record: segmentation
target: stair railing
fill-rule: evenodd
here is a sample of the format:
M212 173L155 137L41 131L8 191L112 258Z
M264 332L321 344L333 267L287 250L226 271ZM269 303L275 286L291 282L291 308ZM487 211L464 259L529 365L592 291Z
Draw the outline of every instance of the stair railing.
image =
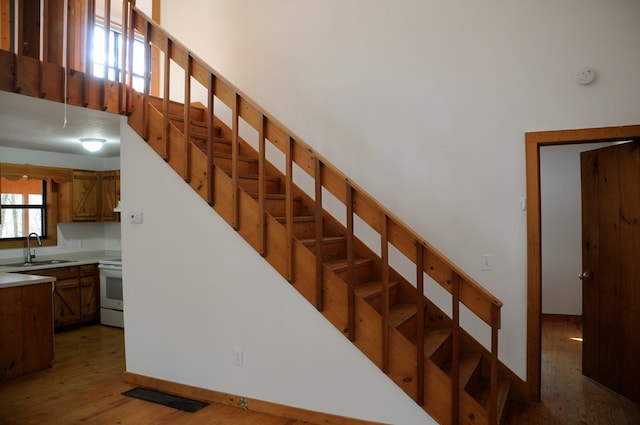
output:
M501 324L501 302L417 234L293 133L135 7L128 5L129 45L134 36L145 40L146 58L151 58L151 49L155 48L164 53L164 90L165 144L169 139L169 93L172 63L176 64L184 71L184 114L187 148L183 177L189 182L189 159L192 147L188 140L192 79L198 81L207 90L208 130L208 163L212 164L214 98L231 109L232 147L232 226L238 230L239 202L238 166L240 135L240 120L252 127L258 134L259 171L260 245L257 249L262 255L266 255L265 184L266 156L267 146L276 147L284 156L286 208L285 225L287 229L285 279L294 281L293 246L293 164L304 171L314 182L316 241L316 308L323 310L322 232L323 224L323 189L341 202L347 213L347 259L349 266L347 314L350 339L355 340L355 279L353 275L355 238L352 221L357 216L378 233L381 244L383 299L389 300L389 245L393 246L415 265L417 288L415 301L418 311L417 351L418 403L424 406L424 333L425 323L424 278L425 274L451 294L453 327L452 418L457 420L459 413L459 389L460 321L459 311L461 303L491 328L489 423L497 423L498 355L498 334ZM383 357L381 368L386 371L389 359L389 319L388 302L384 302L383 321L381 340ZM145 76L143 134L148 135L149 116L148 103L151 62L147 61ZM214 191L214 173L209 171L205 199L213 206L216 201ZM130 74L125 81L130 100L132 91ZM131 113L131 102L127 102L127 112ZM133 58L129 46L129 64Z

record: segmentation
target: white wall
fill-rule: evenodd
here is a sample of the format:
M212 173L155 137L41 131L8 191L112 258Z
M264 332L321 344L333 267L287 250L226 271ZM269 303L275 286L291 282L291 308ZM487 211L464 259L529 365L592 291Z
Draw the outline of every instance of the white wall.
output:
M640 4L635 0L587 0L504 2L405 0L399 3L380 0L327 1L247 0L186 0L179 2L162 2L162 25L347 174L504 302L499 352L501 359L523 378L526 374L526 213L520 210L520 198L525 195L524 133L529 131L637 124L640 107L640 57L636 51L640 36ZM593 84L583 87L575 82L576 71L583 66L593 66L599 75ZM493 254L493 271L481 271L480 255Z
M37 247L37 255L52 255L91 251L117 251L121 249L120 223L60 223L58 227L58 245L50 247ZM23 164L102 171L120 169L120 162L118 157L112 158L100 158L83 155L75 155L2 147L0 145L0 162L8 163ZM23 249L1 249L0 254L0 259L8 259L19 258L23 256Z
M576 277L582 269L582 249L580 152L599 148L610 144L580 144L582 145L547 146L540 148L541 215L542 231L542 313L547 314L559 314L582 315L582 282Z
M123 216L132 211L142 211L143 222L137 225L123 219L122 226L127 371L261 400L318 411L396 424L435 423L410 399L329 323L207 205L129 128L122 127L121 163ZM244 366L234 366L232 352L235 348L243 350Z

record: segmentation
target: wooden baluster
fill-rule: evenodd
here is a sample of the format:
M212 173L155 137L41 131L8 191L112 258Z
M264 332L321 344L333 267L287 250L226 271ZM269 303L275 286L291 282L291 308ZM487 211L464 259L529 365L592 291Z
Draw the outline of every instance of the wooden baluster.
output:
M266 134L267 118L263 115L261 118L258 131L259 140L258 179L259 212L260 216L259 220L260 234L260 253L262 256L266 256L267 249L266 228L266 191L265 187L266 177Z
M293 248L293 165L293 152L294 140L289 135L286 150L286 175L285 192L286 204L287 240L287 278L290 283L294 281Z
M381 326L382 360L382 371L389 374L390 354L390 333L389 318L390 314L389 309L390 300L389 287L389 264L388 241L388 216L384 215L382 222L381 237L381 257L382 261L381 268L382 294L382 322Z
M128 43L129 21L129 2L126 0L122 0L122 45L120 61L121 65L121 71L119 77L120 86L118 92L118 103L119 113L128 113L126 101L126 69L127 65L126 64Z
M355 265L354 232L353 188L351 185L347 180L346 191L346 205L347 215L346 219L347 223L347 264L348 296L347 303L348 325L348 337L351 341L355 341L356 336L355 333Z
M207 128L207 152L208 176L207 199L208 203L213 207L215 204L215 189L214 185L215 181L215 170L213 146L213 139L215 135L214 105L215 93L215 75L211 72L208 73L208 90L207 101L208 105ZM164 97L168 100L168 95Z
M87 22L86 41L85 50L86 48L85 77L90 79L94 77L94 63L93 54L94 34L96 26L96 9L95 0L89 0L87 3L87 13L88 17ZM107 79L105 77L100 83L100 95L101 109L105 111L108 107L107 90ZM105 22L110 22L110 17L105 16Z
M417 401L419 405L424 406L425 402L425 397L424 392L425 388L425 359L424 344L425 322L424 280L424 246L419 240L416 244L416 284L417 288L416 292L417 300L417 351Z
M193 59L189 52L186 53L186 63L184 87L184 137L185 141L184 148L184 172L183 177L188 183L191 179L191 78L193 67ZM145 80L147 83L145 87L149 85L150 80Z
M133 92L132 75L133 53L133 45L135 37L135 28L138 17L137 13L131 6L130 10L129 31L127 45L127 51L128 57L126 69L126 102L127 106L126 109L128 114L131 113L133 105ZM134 6L135 2L131 1L131 5Z
M144 81L143 96L143 106L142 115L143 123L142 136L145 141L148 141L149 133L149 87L148 82L150 79L150 66L149 62L150 54L150 45L151 25L149 22L145 22L145 50L144 48L145 56ZM130 82L133 87L133 61L130 64ZM131 47L133 47L133 38L131 41Z
M460 278L457 273L453 273L451 282L452 286L451 290L452 298L452 353L451 376L451 391L452 397L451 404L452 411L451 413L452 417L451 424L459 424L460 398L460 387L459 383L460 379L460 320L459 316L460 304Z
M173 48L172 40L167 37L166 39L166 46L164 62L164 82L163 113L163 135L164 147L163 158L165 161L169 161L170 153L170 86L171 64L172 46Z
M232 162L231 166L232 174L232 226L235 230L239 230L239 181L238 166L239 144L239 109L240 97L236 92L232 108Z
M103 73L103 80L108 81L109 60L109 44L111 24L111 0L105 0L104 5L104 23L103 27L104 35L104 46L103 44L104 51L104 55L105 61Z
M490 387L489 410L489 424L498 424L498 410L497 401L498 379L498 334L500 318L500 308L493 304L491 314L491 356Z
M322 163L316 155L314 161L314 169L315 173L314 177L315 181L315 226L316 248L316 308L320 311L324 310L323 276L323 216L322 193Z

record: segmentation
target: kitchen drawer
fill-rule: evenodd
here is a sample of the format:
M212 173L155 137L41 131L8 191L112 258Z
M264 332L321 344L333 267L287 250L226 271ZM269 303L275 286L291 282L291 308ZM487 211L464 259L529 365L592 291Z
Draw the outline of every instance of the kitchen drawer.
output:
M77 277L79 276L79 272L80 270L78 266L74 266L70 267L63 267L32 271L25 272L25 274L38 275L49 276L54 277L59 280Z

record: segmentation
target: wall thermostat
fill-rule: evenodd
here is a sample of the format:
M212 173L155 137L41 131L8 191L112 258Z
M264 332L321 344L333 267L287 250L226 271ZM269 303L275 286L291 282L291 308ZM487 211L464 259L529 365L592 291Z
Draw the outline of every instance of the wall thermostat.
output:
M142 212L138 211L133 211L129 213L129 218L131 223L135 223L138 224L142 223Z
M586 85L591 84L594 80L596 76L596 71L592 68L587 67L583 67L577 71L576 78L577 82L582 85Z

